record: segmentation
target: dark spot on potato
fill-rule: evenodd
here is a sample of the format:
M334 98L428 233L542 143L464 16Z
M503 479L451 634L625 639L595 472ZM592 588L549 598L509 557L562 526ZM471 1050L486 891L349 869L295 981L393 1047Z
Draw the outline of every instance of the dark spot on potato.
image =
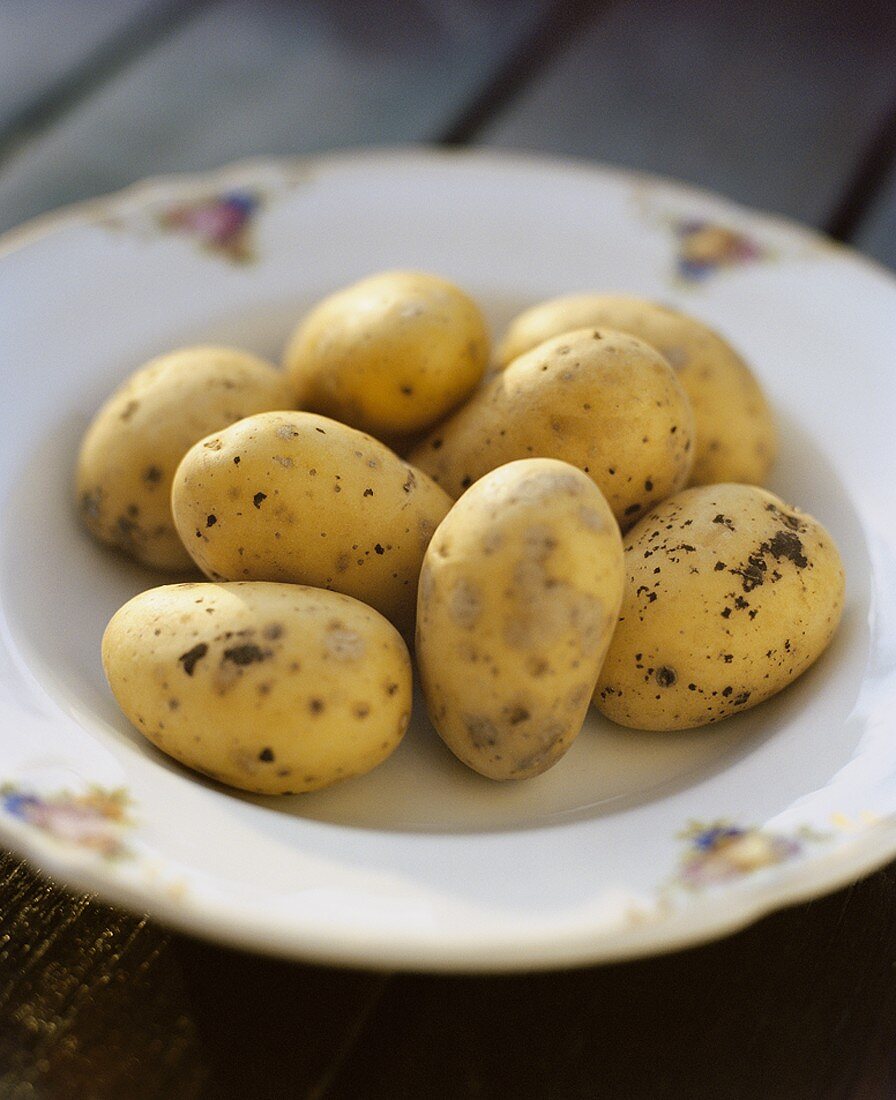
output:
M490 719L484 716L468 716L463 720L474 748L481 750L496 745L498 738L498 730Z
M729 618L731 614L731 607L725 607L721 612L721 617L725 618Z
M196 665L208 652L208 645L205 643L199 643L191 649L180 656L178 660L182 665L185 672L188 676L192 676Z
M414 472L409 468L407 468L407 477L402 487L404 492L409 493L416 487L416 478Z
M270 747L264 747L258 755L258 760L267 763L275 761L275 755L273 751Z
M792 562L800 569L807 567L808 561L803 552L803 544L796 534L791 531L780 531L775 534L768 544L764 544L775 559L779 560L783 557Z
M209 514L206 518L206 528L209 528L213 526L217 523L217 517L213 514Z
M437 450L441 448L443 444L443 440L441 438L437 438L432 440L430 445L432 449Z
M139 402L135 400L129 400L120 414L120 420L128 422L139 407Z
M641 507L640 503L632 503L634 504L627 506L624 512L625 515L632 515L640 511Z
M411 396L413 393L413 387L408 385L403 385L399 388L401 393L406 396Z
M178 699L174 698L170 698L168 701L168 706L169 710L174 711L178 709L180 704Z
M267 499L267 495L263 492L259 491L254 494L253 499L253 503L256 508L260 508L262 502Z
M714 570L717 571L722 571L727 567L725 562L720 560L715 563Z
M366 704L357 704L353 709L353 715L359 719L366 718L370 712L370 707Z
M312 714L320 714L324 709L324 702L320 698L314 697L309 700L309 709Z
M143 479L147 484L154 485L158 484L161 480L163 475L161 468L155 465L151 465L143 472Z
M740 706L746 703L750 697L751 693L750 691L746 691L737 695L732 701L732 705L736 706Z
M223 660L232 662L237 665L243 666L262 661L271 653L268 651L264 651L257 645L251 643L230 648L224 651Z
M653 490L654 486L652 480L647 479L644 484L645 491L649 493Z
M374 490L369 487L364 490L363 497L369 497L374 495Z
M395 695L398 690L399 686L397 683L391 682L385 686L386 694L391 697Z
M714 523L723 525L732 531L736 531L734 525L730 518L726 517L724 514L718 513L713 520Z
M726 698L730 696L733 692L733 688L729 685L724 688L721 693Z
M469 475L465 475L461 480L460 484L463 489L467 489L472 483L472 479Z
M374 547L375 553L378 555L382 555L385 553L385 549L381 544L377 543Z
M282 637L284 633L284 627L279 623L272 623L263 629L263 635L265 639L272 641L276 640Z
M239 465L241 460L239 456L235 456L233 459L233 463L236 465Z
M668 687L674 685L677 680L677 675L674 669L668 666L661 666L656 670L655 677L657 683L662 687Z
M526 721L531 717L530 713L525 707L517 706L512 708L508 716L508 721L511 726L516 726Z

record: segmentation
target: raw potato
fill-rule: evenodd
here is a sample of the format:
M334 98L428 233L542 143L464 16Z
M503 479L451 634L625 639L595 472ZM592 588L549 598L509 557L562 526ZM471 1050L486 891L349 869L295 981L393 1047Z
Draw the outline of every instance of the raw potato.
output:
M264 580L309 584L346 593L371 605L406 631L412 628L420 567L431 536L452 503L440 488L373 438L328 418L305 412L275 412L250 417L196 444L183 459L174 481L172 500L177 529L200 569L214 580Z
M585 294L549 300L524 312L512 322L497 354L502 366L548 339L584 326L605 326L630 333L656 347L670 363L693 404L696 431L696 454L689 484L709 484L728 481L764 485L773 464L777 448L775 421L760 385L745 362L722 337L692 317L644 299L614 294Z
M624 580L622 545L618 527L602 494L585 474L564 462L541 458L512 462L484 476L459 500L436 532L425 557L420 587L416 647L418 665L431 719L448 747L468 766L492 779L521 779L542 773L560 758L580 731L618 614Z
M179 461L197 440L245 416L267 410L292 407L292 391L284 375L256 356L234 349L214 347L190 347L161 356L137 371L99 410L83 439L77 465L76 486L78 505L85 525L100 541L118 547L146 565L169 571L181 571L193 565L175 530L170 507L171 482Z
M693 418L689 401L668 364L656 350L634 337L609 330L582 329L548 341L519 358L472 397L469 402L411 452L410 460L433 477L454 498L489 470L516 459L540 456L558 458L579 467L596 482L623 528L632 524L655 503L685 486L693 458Z
M164 586L139 594L116 613L105 631L102 648L103 665L113 694L127 717L152 743L187 766L240 789L267 794L287 794L314 790L373 769L395 749L407 729L411 705L411 670L407 648L395 629L376 612L348 596L295 585L256 583L213 584L199 583Z
M753 706L786 687L818 658L830 641L841 617L844 595L844 575L838 552L830 536L818 522L757 487L726 484L689 489L667 500L629 532L625 546L627 582L620 618L596 689L595 702L604 715L625 726L655 730L684 729L716 721Z
M481 380L489 357L489 340L483 317L474 302L456 286L436 276L413 272L388 272L370 277L325 299L299 324L286 349L285 363L296 387L297 406L324 414L381 437L419 432L436 423L469 395Z

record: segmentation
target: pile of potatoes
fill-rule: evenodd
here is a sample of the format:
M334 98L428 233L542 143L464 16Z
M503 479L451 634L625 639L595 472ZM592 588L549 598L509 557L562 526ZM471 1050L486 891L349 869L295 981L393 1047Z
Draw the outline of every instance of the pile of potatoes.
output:
M193 347L162 356L135 373L100 409L83 439L76 476L79 511L91 534L151 567L175 573L198 567L208 580L169 584L139 594L114 615L103 637L103 663L113 694L135 727L168 755L222 782L261 794L310 791L370 770L395 750L408 725L412 699L411 638L431 723L458 759L494 780L532 777L556 763L578 735L590 704L624 727L669 731L709 724L758 704L797 678L827 647L842 613L845 577L835 545L820 523L763 489L776 453L774 417L753 374L733 348L698 320L651 302L621 295L585 294L538 304L513 320L493 356L477 304L459 288L430 274L394 272L372 276L323 300L302 319L286 348L283 370L234 348Z

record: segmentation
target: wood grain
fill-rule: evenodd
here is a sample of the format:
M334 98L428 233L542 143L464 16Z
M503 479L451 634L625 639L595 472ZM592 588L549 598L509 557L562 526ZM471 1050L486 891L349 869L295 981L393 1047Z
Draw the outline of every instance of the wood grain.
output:
M850 179L853 168L890 107L896 87L896 4L844 5L835 0L787 0L774 4L751 0L721 5L713 0L624 0L597 14L559 59L481 131L480 138L488 144L578 155L691 181L756 206L822 226Z
M125 1097L140 1100L163 1096L186 1100L201 1096L209 1072L184 980L170 951L170 936L155 926L50 885L15 858L0 855L0 1097L88 1097L103 1100Z
M464 106L547 6L547 0L450 0L380 5L371 0L310 0L300 5L264 0L253 4L227 0L205 7L179 34L160 43L23 148L0 172L0 230L64 203L110 191L148 175L216 167L247 155L297 154L350 145L390 144L434 139Z
M140 17L144 18L164 6L164 0L79 0L76 18L70 0L5 0L0 6L0 135L36 100L43 99L85 66L89 66L98 54Z

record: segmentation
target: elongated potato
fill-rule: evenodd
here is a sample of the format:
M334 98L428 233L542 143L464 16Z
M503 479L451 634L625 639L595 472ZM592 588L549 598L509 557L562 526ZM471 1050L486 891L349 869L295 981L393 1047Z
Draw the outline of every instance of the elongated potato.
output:
M838 625L844 600L844 573L833 539L815 519L787 505L772 494L752 486L723 484L689 489L665 501L628 533L625 544L626 584L620 619L597 685L595 701L602 714L623 725L654 730L682 729L714 722L758 704L783 689L810 666L828 645Z
M249 582L219 585L206 583L169 585L143 592L121 608L111 620L103 637L102 658L109 684L124 713L143 735L173 758L226 784L258 793L279 794L310 791L371 770L394 750L405 732L411 708L411 671L408 650L394 627L372 609L345 595L301 586Z
M673 367L693 406L697 440L690 485L733 482L762 485L768 477L777 449L776 430L772 411L755 376L741 357L722 337L695 318L648 300L619 294L584 294L548 300L522 313L511 323L497 354L502 366L548 339L584 326L605 326L633 334L658 349Z
M412 627L420 567L430 538L452 503L439 487L376 440L341 423L307 412L275 412L250 417L196 444L183 459L174 479L172 502L176 528L199 568L214 580L264 580L308 584L343 592L371 605L406 631Z
M577 466L594 479L623 528L632 525L650 506L686 485L693 456L693 418L689 401L665 359L653 348L634 337L609 330L582 329L544 343L513 362L411 452L410 459L455 498L486 472L512 460L529 457L553 457Z
M568 464L550 459L531 459L509 463L482 477L455 505L439 527L426 554L420 583L416 654L430 718L448 747L468 766L492 779L521 779L542 773L561 757L580 731L617 616L623 588L623 556L619 529L602 494L587 476Z
M284 375L256 356L235 349L203 346L182 349L155 359L131 376L105 403L93 420L82 442L76 473L76 490L81 519L94 536L150 566L169 571L185 570L193 564L175 529L170 508L171 483L178 463L197 440L252 413L292 406L292 391Z
M436 423L471 393L483 375L489 356L489 338L482 315L472 299L452 283L428 273L395 271L373 275L323 300L300 322L285 352L285 364L296 388L296 406L333 417L382 438L422 431Z

